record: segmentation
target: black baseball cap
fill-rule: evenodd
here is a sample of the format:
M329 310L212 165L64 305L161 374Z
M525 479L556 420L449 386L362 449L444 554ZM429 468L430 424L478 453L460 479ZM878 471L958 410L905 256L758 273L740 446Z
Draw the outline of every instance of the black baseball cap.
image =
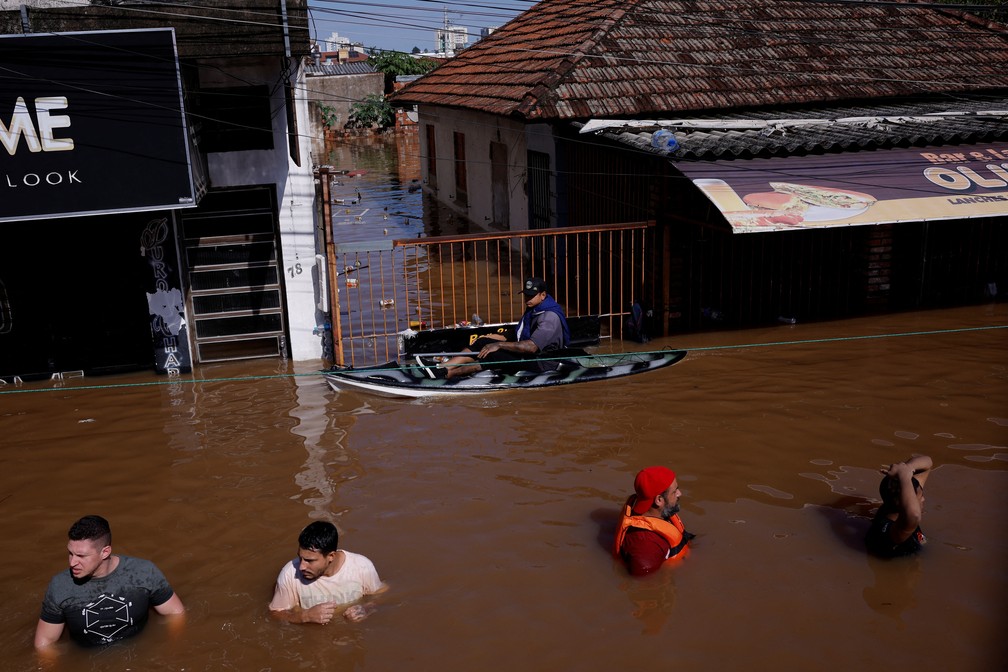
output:
M532 297L542 292L547 291L547 288L544 280L537 277L528 278L524 284L523 293L526 297Z

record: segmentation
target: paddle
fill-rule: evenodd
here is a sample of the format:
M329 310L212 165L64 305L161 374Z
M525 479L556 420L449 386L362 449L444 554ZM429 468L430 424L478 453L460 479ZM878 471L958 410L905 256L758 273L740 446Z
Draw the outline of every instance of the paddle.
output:
M468 351L463 351L461 352L449 352L415 353L414 357L421 357L425 358L436 357L451 357L462 356L475 358L477 354L476 352Z

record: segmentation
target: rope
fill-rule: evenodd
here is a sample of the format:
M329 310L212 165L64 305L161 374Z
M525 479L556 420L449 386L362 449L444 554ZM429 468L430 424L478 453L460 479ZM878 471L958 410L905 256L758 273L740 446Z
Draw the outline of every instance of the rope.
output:
M916 336L927 336L1008 329L1008 325L993 325L995 326L974 327L854 336L844 336L788 341L780 341L699 347L667 347L660 350L613 353L596 353L602 356L635 355L651 355L660 354L673 350L685 350L695 352L783 346L907 337ZM175 377L162 380L137 383L129 383L31 389L0 390L0 395L27 393L129 388L163 385L232 382L279 379L322 375L325 371L312 372L238 377L195 379L183 380ZM532 361L544 361L572 359L568 357L538 357L534 359L512 360L501 364L511 364ZM402 366L399 370L419 370L420 366Z

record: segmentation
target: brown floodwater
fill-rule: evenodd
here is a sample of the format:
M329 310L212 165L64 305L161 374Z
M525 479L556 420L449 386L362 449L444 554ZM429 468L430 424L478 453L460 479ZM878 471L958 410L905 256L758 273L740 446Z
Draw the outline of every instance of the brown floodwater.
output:
M329 389L310 363L246 362L202 367L174 382L145 373L0 387L0 430L4 439L0 498L6 522L0 540L0 639L8 670L426 670L449 672L531 670L992 670L1005 668L1008 609L1008 303L753 330L680 335L635 348L688 347L691 355L672 368L608 382L443 401L401 401ZM155 560L189 609L184 629L174 636L156 615L138 638L91 651L61 641L56 663L43 664L32 651L32 638L47 580L65 567L66 530L74 519L90 512L106 516L114 527L114 551ZM369 556L390 588L364 623L298 626L273 621L266 612L276 574L294 556L299 529L316 518L336 523L343 547ZM684 521L698 535L689 558L646 579L631 579L608 552L616 515L638 468L665 463L679 473ZM866 558L861 539L875 505L879 467L918 453L934 457L923 525L930 541L920 557L886 562Z

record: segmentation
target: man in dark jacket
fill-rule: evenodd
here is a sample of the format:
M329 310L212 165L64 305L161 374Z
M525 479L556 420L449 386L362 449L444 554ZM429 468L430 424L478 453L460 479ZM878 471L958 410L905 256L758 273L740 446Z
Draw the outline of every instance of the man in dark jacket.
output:
M568 347L570 340L570 332L563 310L549 294L544 279L533 277L526 280L523 289L526 309L517 327L516 340L511 341L498 334L492 334L479 338L466 349L474 355L454 357L441 365L449 379L470 375L482 369L481 363L495 363L495 370L500 369L511 372L518 370L549 370L556 367L553 363L546 361L529 363L528 360ZM434 371L440 376L440 367Z

